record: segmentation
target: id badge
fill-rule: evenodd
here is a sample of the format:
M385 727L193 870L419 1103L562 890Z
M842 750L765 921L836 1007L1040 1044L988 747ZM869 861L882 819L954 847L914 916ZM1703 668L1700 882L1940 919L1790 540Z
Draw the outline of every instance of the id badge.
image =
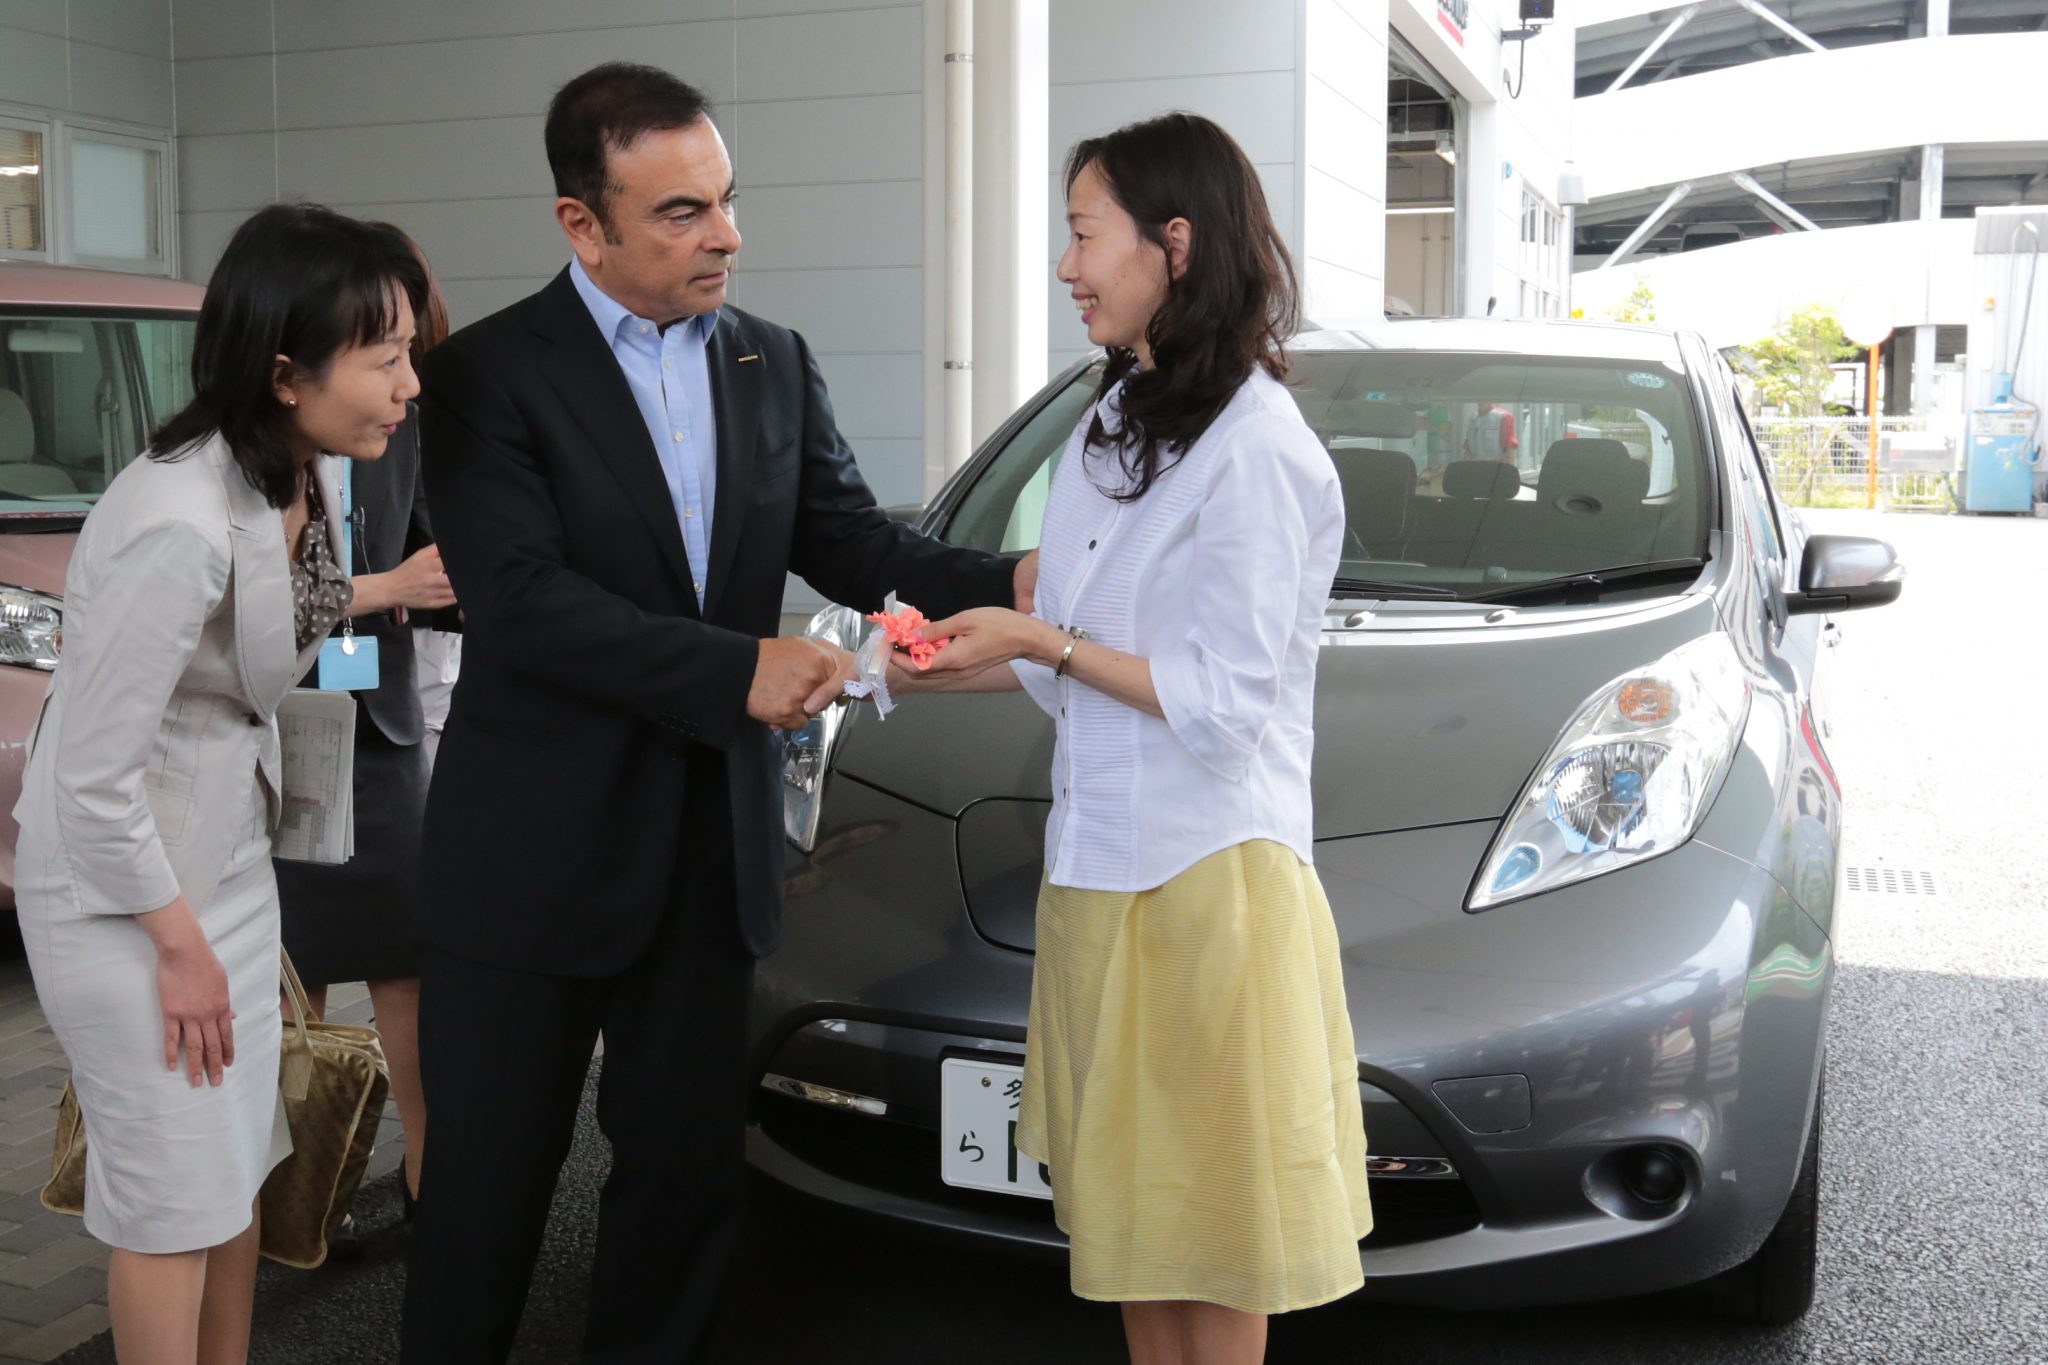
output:
M343 691L375 690L379 685L379 665L378 640L373 636L358 636L351 633L327 639L321 647L316 666L317 685L320 690Z

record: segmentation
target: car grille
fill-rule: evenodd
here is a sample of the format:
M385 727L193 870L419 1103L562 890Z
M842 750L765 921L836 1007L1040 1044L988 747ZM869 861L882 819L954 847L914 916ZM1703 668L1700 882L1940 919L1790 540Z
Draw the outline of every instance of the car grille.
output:
M835 1110L770 1093L759 1094L756 1117L765 1135L802 1161L833 1176L888 1193L968 1211L986 1212L1008 1219L1028 1218L1051 1228L1053 1216L1051 1201L948 1186L939 1176L936 1129ZM1369 1250L1441 1238L1478 1226L1479 1210L1461 1179L1378 1177L1369 1181L1375 1228L1360 1245Z

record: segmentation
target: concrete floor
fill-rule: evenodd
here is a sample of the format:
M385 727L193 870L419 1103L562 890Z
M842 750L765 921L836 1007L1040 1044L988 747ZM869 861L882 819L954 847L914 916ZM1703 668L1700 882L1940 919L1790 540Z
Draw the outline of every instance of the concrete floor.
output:
M1885 535L1912 568L1906 598L1890 609L1842 618L1836 734L1828 745L1849 799L1848 861L1861 867L1935 873L1937 896L1851 895L1842 908L1830 1058L1819 1303L1801 1324L1769 1331L1704 1322L1665 1300L1516 1314L1423 1312L1356 1299L1275 1322L1273 1362L1527 1362L1531 1365L1941 1362L2048 1362L2048 880L2039 851L2048 819L2048 630L2048 522L1830 512L1808 514L1815 530ZM1072 1300L1061 1268L924 1244L776 1199L759 1208L739 1262L716 1359L728 1364L1121 1361L1115 1309ZM391 1360L404 1247L390 1178L368 1189L358 1209L372 1236L362 1260L307 1275L266 1267L257 1310L255 1361L315 1365ZM560 1191L516 1360L531 1365L574 1360L605 1151L587 1115ZM61 1358L80 1364L114 1359L103 1337Z

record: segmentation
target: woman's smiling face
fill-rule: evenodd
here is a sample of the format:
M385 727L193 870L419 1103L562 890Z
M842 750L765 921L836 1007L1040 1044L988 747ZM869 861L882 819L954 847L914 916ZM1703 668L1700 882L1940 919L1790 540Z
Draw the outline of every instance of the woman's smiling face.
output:
M1069 241L1057 268L1057 278L1069 285L1092 344L1134 351L1145 366L1152 364L1145 333L1167 292L1169 273L1167 250L1145 238L1134 218L1120 205L1095 164L1091 162L1076 175L1068 195Z

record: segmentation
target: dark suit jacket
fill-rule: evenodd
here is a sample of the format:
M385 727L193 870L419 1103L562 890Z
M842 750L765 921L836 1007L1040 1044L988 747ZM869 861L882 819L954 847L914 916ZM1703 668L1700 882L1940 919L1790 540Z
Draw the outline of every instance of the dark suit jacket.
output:
M720 450L704 609L700 614L678 523L649 434L610 348L565 271L537 294L457 333L428 356L423 379L423 445L433 524L465 618L464 663L437 758L425 823L423 939L452 953L502 966L568 975L611 975L632 962L689 876L675 865L684 789L694 755L722 749L731 813L740 936L759 955L777 942L782 840L776 740L744 711L761 639L776 635L789 570L835 601L872 611L892 589L933 616L1011 600L1013 561L944 546L890 521L874 501L836 427L820 371L799 335L727 306L708 346Z
M353 515L351 576L390 571L415 552L435 541L429 523L420 459L417 413L401 424L380 460L351 462ZM386 738L399 745L418 745L425 735L424 717L415 679L413 626L426 624L446 629L439 613L418 613L401 625L391 612L355 617L350 626L355 634L377 638L380 668L378 688L354 692L360 709ZM301 683L313 687L317 669Z

